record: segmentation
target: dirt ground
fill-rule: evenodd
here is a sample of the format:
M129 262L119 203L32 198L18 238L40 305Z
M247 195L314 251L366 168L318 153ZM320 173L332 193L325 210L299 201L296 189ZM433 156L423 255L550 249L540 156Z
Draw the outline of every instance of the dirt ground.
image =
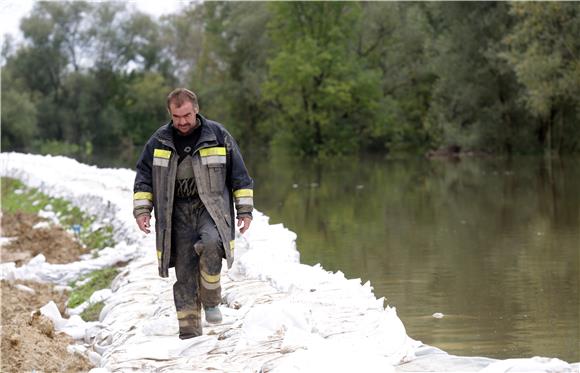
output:
M14 262L19 266L41 253L45 256L48 263L58 264L71 262L77 260L81 254L87 253L87 250L72 238L71 235L62 228L54 225L49 228L43 228L33 229L34 225L43 220L34 214L17 213L15 214L4 214L1 219L2 231L2 236L7 237L17 237L19 238L3 246L1 252L1 262Z
M28 281L12 282L1 280L1 360L0 367L2 372L21 372L25 371L48 372L88 372L93 366L84 356L69 353L66 347L75 341L65 334L56 332L50 320L39 314L38 309L53 299L63 313L68 294L54 290L52 284L44 284ZM42 252L50 263L65 263L78 260L79 255L86 252L69 234L59 227L32 229L33 225L41 220L34 215L18 213L18 214L2 216L2 236L19 238L1 247L2 262L15 261L20 265ZM21 289L17 285L23 285L34 290L34 294Z

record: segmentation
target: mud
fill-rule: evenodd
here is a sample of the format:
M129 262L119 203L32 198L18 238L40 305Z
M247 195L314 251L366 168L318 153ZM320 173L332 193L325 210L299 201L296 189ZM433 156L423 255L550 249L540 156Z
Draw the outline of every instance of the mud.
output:
M1 257L1 262L15 262L17 266L20 266L37 255L42 254L45 256L48 263L57 264L68 263L79 260L79 256L88 252L88 250L75 240L73 236L61 227L52 225L48 228L41 228L33 229L34 225L44 220L35 215L23 213L17 213L15 214L3 214L1 223L2 229L2 236L7 237L17 237L17 239L9 243L2 246Z
M67 352L67 347L75 341L66 334L56 332L51 321L40 314L39 309L51 300L57 304L59 309L63 314L68 296L67 292L55 290L52 284L44 284L28 281L9 282L2 279L0 300L1 306L1 355L0 372L21 372L25 371L48 372L87 372L93 367L86 357ZM10 243L1 247L1 262L14 261L20 266L39 253L44 254L50 263L66 263L76 261L86 250L74 240L72 236L60 227L33 229L34 224L43 221L38 216L18 213L16 214L5 214L2 218L2 237L19 237Z

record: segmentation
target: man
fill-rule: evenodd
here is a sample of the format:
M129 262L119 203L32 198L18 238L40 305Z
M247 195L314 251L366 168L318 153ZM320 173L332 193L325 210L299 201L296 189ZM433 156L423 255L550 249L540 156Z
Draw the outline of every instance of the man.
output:
M158 129L148 141L137 163L137 172L134 187L134 216L140 230L149 234L151 211L155 211L155 227L159 276L168 278L168 269L174 266L177 280L173 287L174 300L179 324L179 338L185 339L202 335L201 306L203 305L206 320L211 323L220 323L222 318L219 306L221 299L220 275L223 257L227 259L228 267L233 263L234 251L234 201L240 233L244 233L249 227L252 219L253 201L253 182L248 173L235 140L221 124L207 119L200 114L196 95L190 90L179 88L170 93L167 98L167 108L172 120Z

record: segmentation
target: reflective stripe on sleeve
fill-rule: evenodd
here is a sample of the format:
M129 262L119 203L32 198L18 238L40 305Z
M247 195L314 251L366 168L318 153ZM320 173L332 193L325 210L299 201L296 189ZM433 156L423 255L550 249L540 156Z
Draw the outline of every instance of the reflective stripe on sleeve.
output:
M136 200L148 200L153 201L153 194L149 192L135 192L134 195L133 199Z
M241 189L234 191L234 197L236 198L249 197L253 197L253 190L251 189Z
M144 207L148 207L146 208L152 207L153 203L151 201L147 200L134 200L133 203L133 207L135 208Z
M253 206L253 190L251 189L237 189L239 190L234 191L235 202L236 206Z
M253 206L253 198L236 198L236 205L244 205Z

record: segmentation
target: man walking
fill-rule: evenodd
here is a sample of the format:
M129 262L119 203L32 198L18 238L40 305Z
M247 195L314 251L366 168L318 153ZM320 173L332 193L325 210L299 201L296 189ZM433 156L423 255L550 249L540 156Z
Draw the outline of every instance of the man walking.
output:
M141 231L150 233L151 210L155 211L155 227L159 276L168 278L168 269L174 266L177 280L173 287L174 300L179 324L179 338L185 339L202 335L201 308L203 304L206 320L211 323L221 323L222 317L219 307L221 300L220 275L223 257L227 259L228 267L232 266L234 255L234 215L243 234L251 225L253 205L253 182L248 173L235 140L221 124L205 118L200 114L196 95L190 90L178 87L167 96L167 108L172 120L157 130L148 141L137 163L137 172L134 187L134 216Z

